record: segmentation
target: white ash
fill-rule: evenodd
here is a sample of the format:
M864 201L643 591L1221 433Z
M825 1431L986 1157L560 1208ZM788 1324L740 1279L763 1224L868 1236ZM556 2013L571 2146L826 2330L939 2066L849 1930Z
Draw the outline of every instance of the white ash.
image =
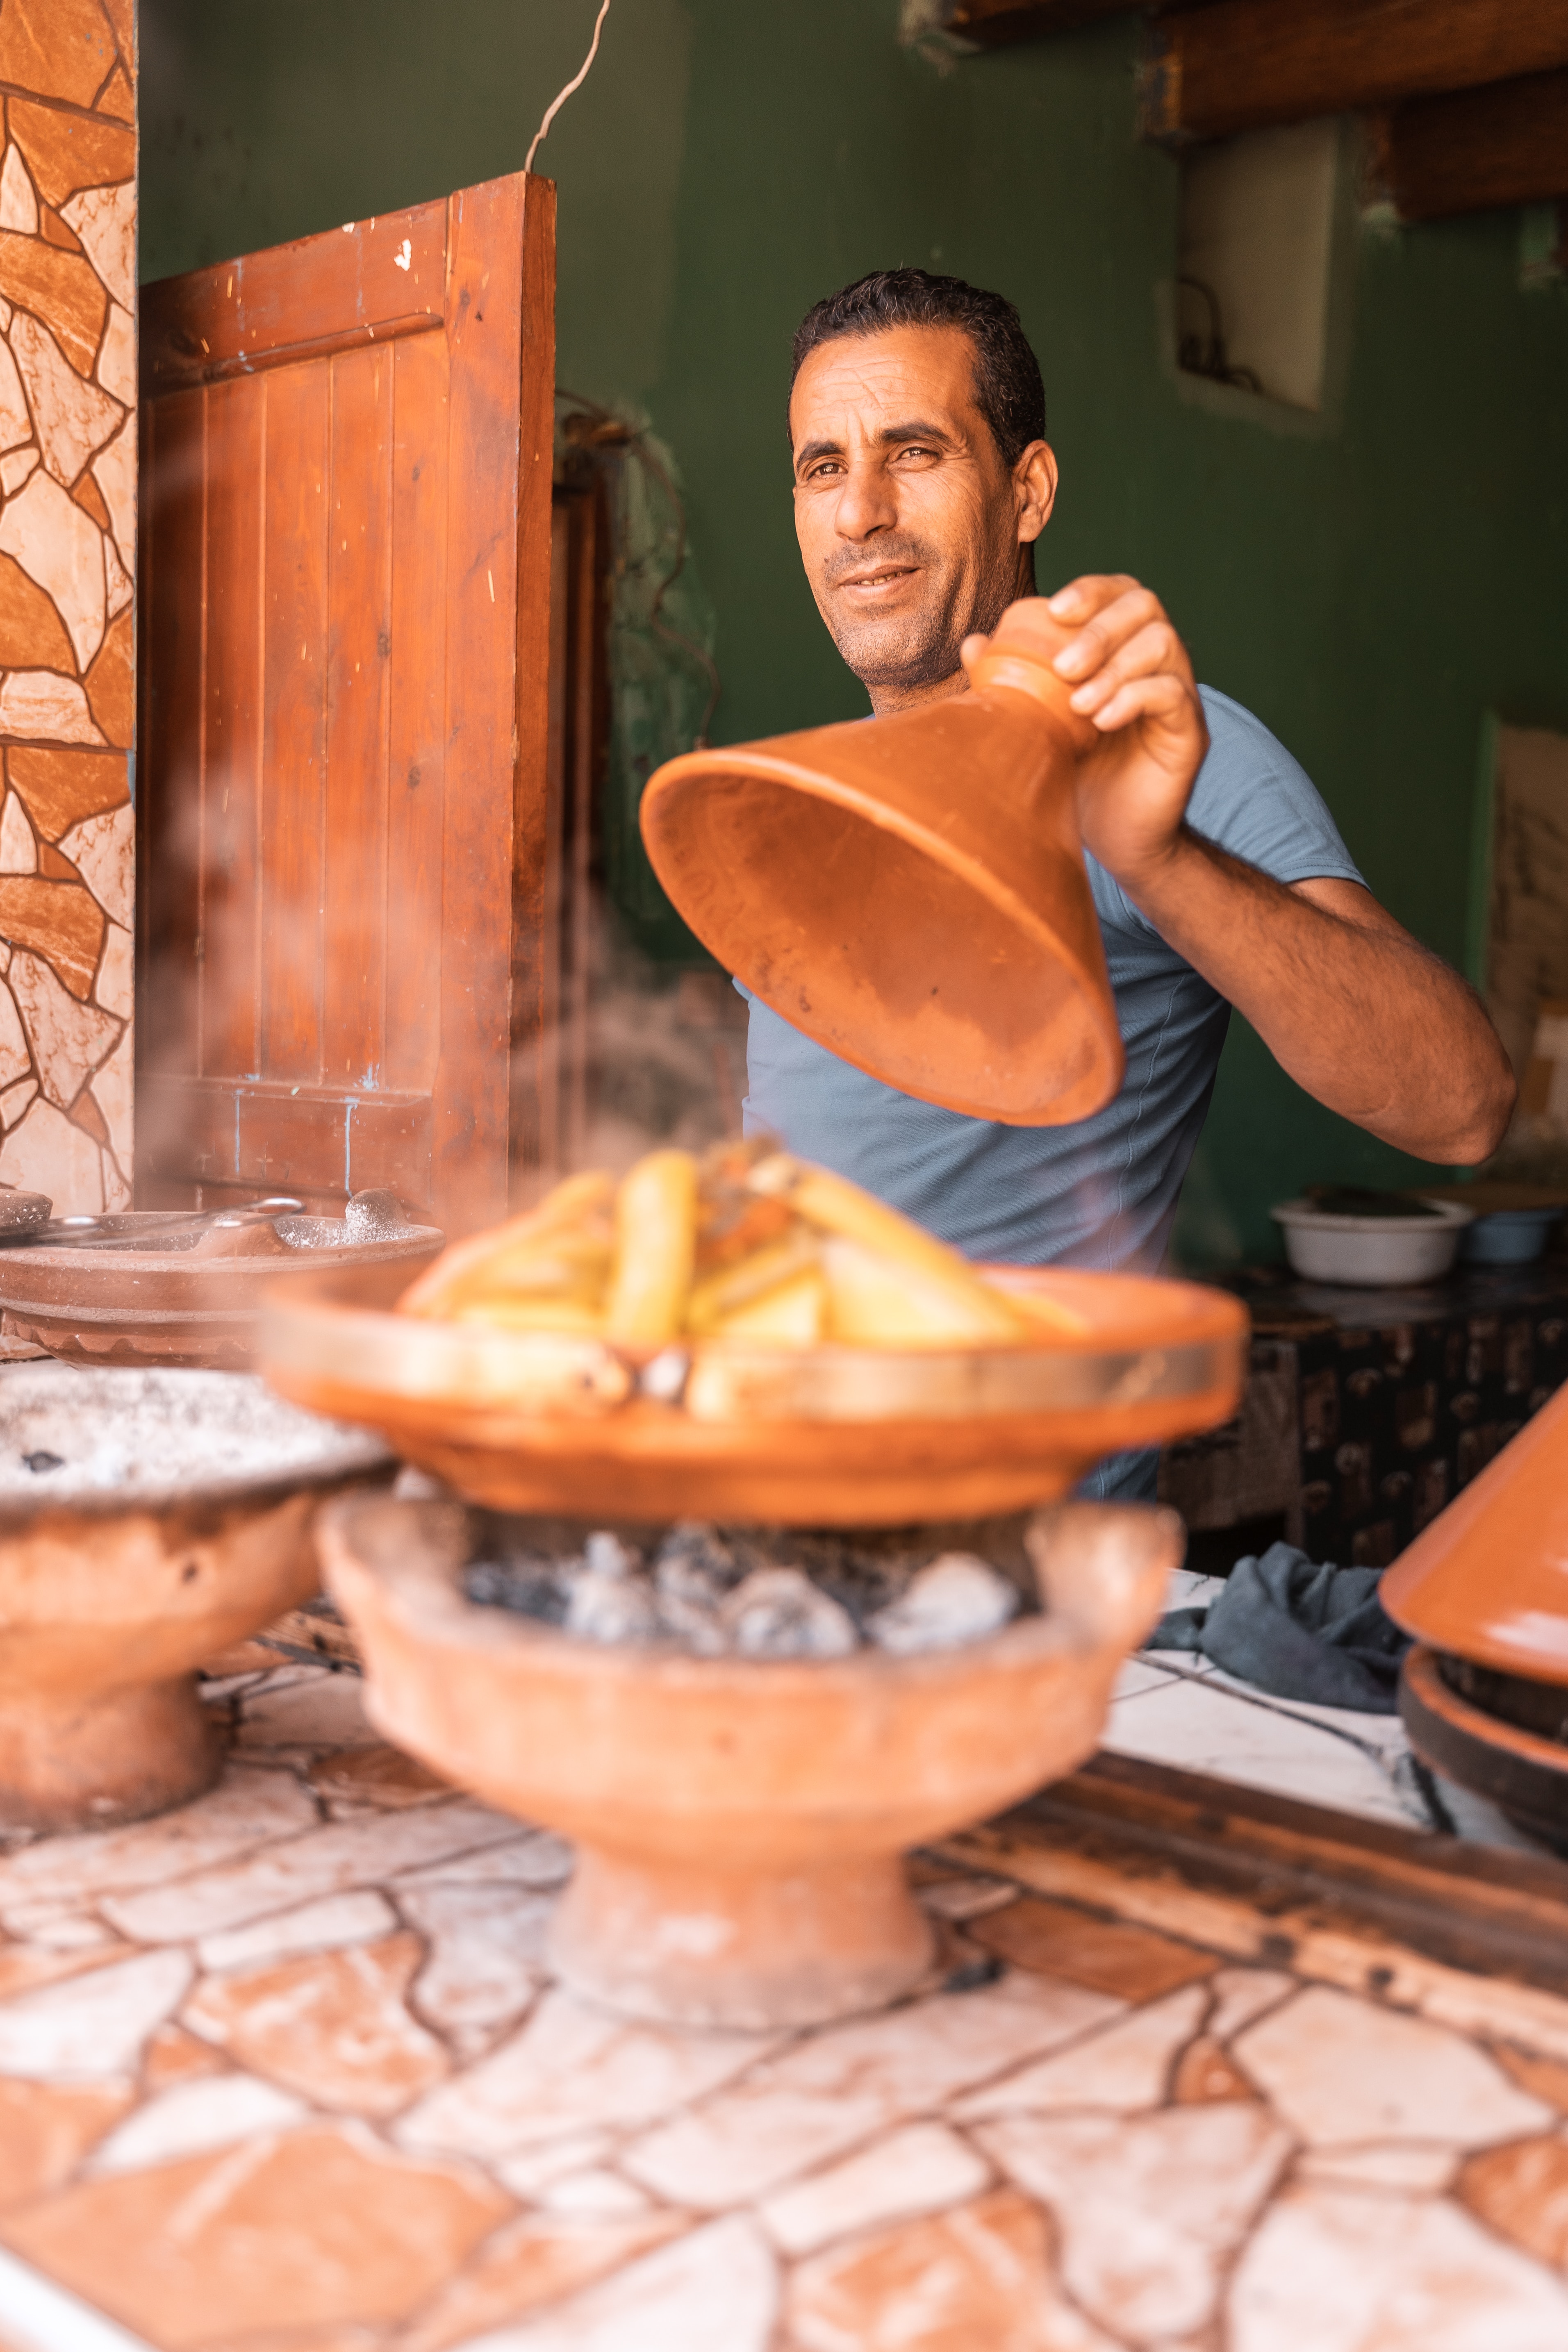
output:
M566 1632L602 1643L638 1643L657 1639L660 1631L657 1604L651 1589L644 1580L615 1580L584 1571L573 1580L568 1593L563 1622Z
M857 1629L848 1612L797 1568L755 1570L725 1599L721 1613L729 1648L742 1656L825 1657L845 1654L858 1647Z
M1015 1589L987 1563L972 1553L946 1553L916 1574L900 1597L877 1613L867 1629L877 1644L899 1655L963 1645L984 1638L1001 1628L1016 1611Z
M1024 1517L955 1526L891 1530L787 1530L681 1523L670 1528L607 1527L474 1514L475 1551L462 1580L469 1600L507 1609L598 1643L671 1646L700 1655L774 1658L834 1658L865 1646L907 1654L978 1642L1040 1602L1022 1541Z
M639 1573L641 1556L627 1548L613 1530L590 1531L568 1584L563 1624L569 1633L601 1643L639 1643L657 1638L659 1629L656 1598L649 1580Z
M382 1441L300 1410L272 1394L257 1376L194 1370L92 1369L28 1362L8 1369L0 1383L0 1517L49 1507L102 1509L237 1494L321 1481L375 1467L390 1459Z

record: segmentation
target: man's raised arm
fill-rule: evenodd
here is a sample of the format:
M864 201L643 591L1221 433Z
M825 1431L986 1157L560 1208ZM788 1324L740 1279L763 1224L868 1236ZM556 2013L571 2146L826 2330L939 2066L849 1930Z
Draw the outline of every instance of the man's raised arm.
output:
M1101 730L1101 744L1080 762L1079 816L1085 844L1166 941L1250 1022L1288 1073L1317 1100L1399 1149L1435 1162L1474 1164L1500 1144L1513 1108L1516 1084L1500 1039L1475 991L1411 936L1356 882L1326 877L1282 884L1194 832L1184 816L1208 742L1204 713L1185 650L1155 596L1128 578L1096 576L1077 580L1047 601L1048 612L1077 633L1055 657L1057 673L1074 688L1072 706ZM973 637L963 647L967 665L985 642Z

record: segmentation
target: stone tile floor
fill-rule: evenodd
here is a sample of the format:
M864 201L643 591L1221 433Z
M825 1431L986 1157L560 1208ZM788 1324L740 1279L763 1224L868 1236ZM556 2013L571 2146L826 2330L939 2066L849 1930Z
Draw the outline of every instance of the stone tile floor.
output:
M488 1811L376 1742L353 1675L265 1662L211 1688L236 1720L236 1748L221 1787L187 1811L122 1831L12 1846L0 1861L0 2352L1562 2352L1568 2344L1568 2062L1384 2006L928 1861L918 1872L972 1984L811 2034L689 2036L616 2021L551 1987L542 1935L570 1857L557 1841ZM1188 1685L1137 1664L1124 1713ZM1568 2004L1549 2040L1568 2053Z

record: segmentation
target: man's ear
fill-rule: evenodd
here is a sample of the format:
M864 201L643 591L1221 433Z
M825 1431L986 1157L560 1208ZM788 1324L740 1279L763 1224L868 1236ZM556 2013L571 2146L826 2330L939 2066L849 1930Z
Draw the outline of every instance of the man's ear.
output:
M1030 543L1042 534L1054 506L1058 477L1055 457L1047 442L1039 439L1028 445L1016 461L1011 473L1017 504L1017 536L1020 543Z

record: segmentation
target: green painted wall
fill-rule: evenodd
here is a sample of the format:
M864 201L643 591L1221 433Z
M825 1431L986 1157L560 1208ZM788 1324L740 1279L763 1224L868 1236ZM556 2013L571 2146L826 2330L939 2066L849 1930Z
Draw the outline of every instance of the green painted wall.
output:
M1176 167L1133 139L1134 19L938 71L895 45L896 0L615 0L594 76L563 112L540 160L560 183L559 378L579 393L642 409L683 469L696 564L718 613L719 741L858 712L865 703L819 626L794 551L783 429L784 372L791 328L816 295L875 265L921 262L1003 288L1017 300L1043 362L1064 488L1039 567L1046 588L1084 569L1129 569L1157 587L1192 645L1201 675L1256 709L1314 773L1373 890L1422 938L1463 958L1473 802L1484 714L1568 729L1568 292L1521 290L1516 215L1351 240L1348 366L1338 415L1318 435L1288 435L1187 400L1161 362L1155 290L1173 271ZM578 65L595 11L583 0L142 0L142 277L153 278L518 168L548 98ZM1190 1259L1273 1250L1267 1205L1315 1176L1393 1181L1415 1168L1309 1102L1237 1022L1184 1217Z

